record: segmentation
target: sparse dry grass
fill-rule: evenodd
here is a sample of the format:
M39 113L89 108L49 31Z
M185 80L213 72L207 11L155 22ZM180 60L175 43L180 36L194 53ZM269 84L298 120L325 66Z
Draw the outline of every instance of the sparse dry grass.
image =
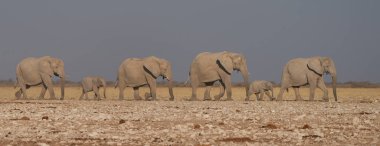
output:
M380 101L380 88L338 88L338 97L339 101L348 102L367 102ZM175 87L174 90L175 100L183 100L189 98L191 95L191 88L187 87ZM65 98L71 100L78 99L82 92L80 87L66 87ZM0 99L15 99L14 93L17 91L12 87L0 87ZM240 87L236 87L232 89L233 95L233 100L244 100L245 96L245 92L244 88ZM157 93L158 99L163 100L168 100L169 96L167 87L159 87ZM41 87L33 87L27 90L29 98L34 99L40 94ZM118 89L112 88L107 88L107 93L108 99L118 99ZM284 94L284 100L294 100L295 98L293 89L289 89L289 92ZM133 100L133 92L131 88L126 88L125 93L125 100ZM303 99L307 100L309 95L309 88L301 88L300 92ZM203 96L205 88L198 88L197 94L199 99L203 99ZM322 92L317 88L315 100L321 100ZM213 96L219 93L219 88L215 87L211 90L211 95ZM143 87L140 91L140 95L143 96L145 92L149 92L148 87ZM56 86L55 91L56 96L60 96L60 89ZM274 88L274 96L278 96L279 88ZM329 96L331 100L333 99L332 94L332 90L333 89L329 88ZM45 96L46 100L49 96L48 91ZM255 100L255 96L251 95L251 100ZM89 97L91 97L94 95L90 92ZM263 100L269 100L266 96ZM102 95L103 90L101 90Z

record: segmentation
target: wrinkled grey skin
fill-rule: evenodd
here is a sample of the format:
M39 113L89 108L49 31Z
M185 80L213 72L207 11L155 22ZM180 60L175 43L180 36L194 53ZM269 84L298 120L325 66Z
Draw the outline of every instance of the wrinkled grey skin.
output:
M173 89L173 83L172 85L173 80L172 67L169 61L161 58L158 58L154 56L143 58L130 58L123 61L119 67L118 71L118 75L115 87L119 87L119 100L124 100L124 95L123 90L124 92L125 87L133 87L135 100L142 100L142 98L139 94L139 89L141 86L148 85L150 89L150 93L145 93L145 100L156 100L156 79L160 76L167 79L168 81L169 94L170 96L169 100L174 100Z
M273 93L273 84L271 82L262 80L258 80L251 83L249 89L249 96L252 96L250 95L255 94L258 101L259 101L263 100L264 94L264 93L271 99L269 100L274 100ZM244 99L247 101L250 99L248 98ZM269 93L270 91L271 93L271 94Z
M310 87L310 93L309 100L312 101L314 100L315 88L317 87L321 89L324 93L322 99L325 101L329 101L328 95L328 91L324 82L323 78L324 74L330 74L332 78L333 88L333 92L336 102L337 100L336 86L337 78L337 74L334 62L331 58L327 57L322 57L316 56L318 57L304 58L298 58L290 60L285 66L283 70L282 76L281 87L277 100L281 101L284 91L288 89L289 87L293 87L294 91L296 95L296 100L302 100L298 89L302 86L309 85Z
M103 97L106 98L106 91L107 85L105 79L102 77L88 76L90 77L85 77L83 78L81 83L82 87L82 93L79 99L82 100L84 95L86 100L88 99L88 94L86 93L93 91L95 92L95 98L93 98L99 100L101 99L99 91L100 87L103 87L104 89L104 93Z
M57 75L60 79L61 91L61 100L65 99L64 98L64 88L65 80L64 63L61 59L55 58L48 56L37 58L31 58L33 57L23 59L16 67L16 86L21 87L15 94L17 99L28 99L26 90L32 86L42 85L42 89L40 94L39 99L43 99L46 92L48 90L50 95L50 99L56 99L53 89L52 77ZM21 98L21 94L23 97Z
M215 81L219 81L222 85L219 95L214 96L215 100L220 100L221 97L223 97L225 92L227 92L227 100L232 100L231 81L231 75L233 70L240 71L244 79L246 90L246 97L248 97L248 91L249 85L248 83L249 79L249 75L246 61L245 57L241 54L224 51L222 52L212 53L208 52L204 52L197 55L193 61L191 65L189 75L191 83L192 89L192 95L190 101L198 100L196 96L197 88L200 83L206 83L206 90L204 94L204 100L211 100L210 93L211 88Z

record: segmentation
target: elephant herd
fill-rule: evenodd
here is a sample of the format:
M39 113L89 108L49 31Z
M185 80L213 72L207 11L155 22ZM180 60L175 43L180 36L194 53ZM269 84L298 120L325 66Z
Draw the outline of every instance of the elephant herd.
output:
M273 85L267 81L255 81L249 84L249 75L247 61L243 54L224 51L222 52L204 52L197 55L192 62L189 71L189 79L192 89L191 101L198 100L197 95L197 89L200 83L205 84L204 100L212 100L210 93L211 88L215 82L220 82L220 93L214 97L214 100L219 100L227 93L227 100L232 100L232 92L231 75L234 70L241 72L244 80L246 100L249 100L250 95L255 94L258 100L262 100L264 93L269 96L271 100L275 100L273 93ZM139 94L139 88L146 85L149 86L150 92L144 95L145 100L156 100L156 79L160 76L168 81L169 100L174 100L173 85L173 76L171 63L168 60L152 56L144 58L128 58L121 63L117 71L117 76L115 85L119 90L119 99L123 101L124 97L123 91L127 87L133 87L134 99L139 100L143 99ZM64 62L60 59L48 56L37 58L28 58L24 59L17 65L16 72L16 84L19 88L15 95L17 99L28 99L26 90L32 86L42 85L42 88L38 99L43 99L47 90L49 91L50 99L64 99L65 74L64 67ZM313 57L309 58L298 58L290 60L285 66L282 73L281 88L277 100L281 101L284 91L291 87L293 88L296 96L296 100L301 100L299 89L301 86L310 85L310 93L309 100L314 100L315 88L320 88L324 93L322 99L328 101L328 93L323 78L323 74L331 74L333 85L333 92L336 102L337 98L336 87L337 75L334 63L332 59L327 57ZM89 76L82 79L82 93L79 99L88 99L87 93L92 91L95 92L95 99L100 100L99 88L104 86L104 98L106 98L106 82L103 77ZM56 98L53 89L52 77L56 76L60 78L61 98Z

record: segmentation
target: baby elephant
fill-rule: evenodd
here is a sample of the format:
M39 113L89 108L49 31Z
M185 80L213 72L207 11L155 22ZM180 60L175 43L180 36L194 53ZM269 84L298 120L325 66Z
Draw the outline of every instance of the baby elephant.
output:
M253 94L255 94L257 98L258 101L261 101L263 99L264 93L271 99L269 100L274 100L273 93L273 84L271 82L262 80L258 80L260 81L255 81L250 84L249 91L249 96L244 100L248 101L250 96ZM269 92L270 90L272 94L270 96Z
M84 95L86 100L88 99L88 97L87 93L93 91L95 92L95 97L94 99L100 100L101 98L99 92L99 88L102 87L104 88L104 98L106 98L106 82L104 78L100 77L84 77L82 80L82 94L79 99L82 100Z

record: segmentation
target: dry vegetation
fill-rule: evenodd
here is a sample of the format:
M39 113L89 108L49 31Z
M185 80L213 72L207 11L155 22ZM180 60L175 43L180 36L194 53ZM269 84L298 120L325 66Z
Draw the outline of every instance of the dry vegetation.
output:
M338 88L339 102L330 104L326 102L288 101L281 102L269 101L243 101L245 92L243 88L233 88L233 101L204 101L188 102L183 100L191 95L191 88L181 87L173 89L176 97L174 102L168 101L168 89L163 87L158 88L158 96L160 101L151 102L143 101L117 101L118 90L109 87L108 93L109 99L101 101L77 101L82 89L78 87L66 87L66 100L62 101L38 100L30 100L14 101L15 88L11 87L0 87L0 108L1 112L0 119L0 145L12 144L17 145L68 145L72 144L89 145L142 145L146 144L157 145L247 145L251 144L264 145L380 145L380 88ZM28 89L29 96L34 99L39 95L40 87ZM286 100L294 100L293 89L284 95ZM126 93L126 100L132 100L132 89L127 88ZM302 88L301 94L306 100L308 96L308 88ZM198 99L203 98L204 87L198 89ZM320 100L322 93L318 89L315 100ZM220 89L216 88L211 91L214 96ZM149 90L147 88L143 88L140 95ZM280 89L275 88L275 96ZM59 93L58 87L55 93ZM254 95L250 99L255 100ZM331 88L328 93L332 93Z
M338 88L339 101L344 102L362 102L380 100L380 88ZM191 88L187 87L174 87L175 100L181 101L186 99L190 97L191 93ZM82 92L80 87L73 86L71 87L66 87L65 98L69 100L74 100L78 99ZM17 90L12 87L0 87L0 99L15 99L14 93ZM245 89L241 87L237 87L232 89L233 95L233 100L243 100L245 96ZM167 88L163 87L159 87L157 90L157 95L160 100L168 100L169 96ZM117 100L119 90L112 87L108 87L107 90L107 96L110 98L107 100ZM27 90L29 98L36 99L39 95L42 87L33 87ZM130 88L126 88L125 93L126 100L133 100L133 90ZM292 89L289 89L289 92L284 94L284 100L294 100L294 93ZM300 92L302 97L307 101L309 93L309 88L301 88ZM199 99L203 99L204 88L198 88L197 93ZM150 91L146 86L140 89L140 94L142 97L145 93ZM316 100L321 100L322 92L317 89L316 92ZM215 87L212 90L211 94L215 95L219 93L219 88ZM58 97L61 89L55 88L55 92ZM274 88L275 97L279 91L279 88ZM333 99L332 94L331 96L332 91L329 87L329 93L330 99ZM45 96L46 100L49 96L48 91ZM250 99L254 100L256 96L252 95ZM91 97L94 95L90 92L89 97ZM100 91L103 92L103 90Z

